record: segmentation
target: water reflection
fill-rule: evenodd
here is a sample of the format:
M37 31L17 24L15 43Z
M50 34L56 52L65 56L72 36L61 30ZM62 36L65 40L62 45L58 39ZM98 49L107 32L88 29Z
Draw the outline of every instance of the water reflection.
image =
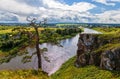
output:
M76 56L77 44L79 36L80 35L76 35L76 36L70 39L63 40L59 43L64 47L61 47L56 45L52 45L48 43L45 43L39 46L42 48L44 48L44 47L48 49L48 51L43 53L44 58L43 56L42 59L42 69L50 75L60 68L61 65L70 58L74 56L75 54ZM11 70L22 69L37 69L37 60L36 55L32 57L32 61L28 63L25 64L21 63L21 60L23 56L18 56L12 59L9 63L5 63L1 65L0 66L0 70L6 70L13 69ZM32 48L28 47L27 49L29 53L30 54L31 54L37 50L34 48ZM44 57L47 57L50 62L46 61Z

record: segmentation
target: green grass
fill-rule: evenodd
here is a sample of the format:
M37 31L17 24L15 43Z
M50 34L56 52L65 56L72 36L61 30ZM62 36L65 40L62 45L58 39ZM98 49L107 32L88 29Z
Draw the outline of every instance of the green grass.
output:
M102 70L97 67L93 66L87 66L82 68L78 68L74 67L74 62L76 58L74 57L72 58L62 65L62 66L56 73L51 76L52 79L120 79L120 71L112 71Z
M120 28L116 28L112 27L111 28L101 27L96 27L98 28L93 28L93 29L101 32L105 34L120 34Z
M19 70L17 71L0 71L0 79L51 79L46 75L48 74L41 72L43 71L38 70L40 71L32 70Z
M17 27L21 27L19 26L0 26L0 34L12 33L12 29L16 28ZM24 27L28 29L28 31L34 31L34 28L32 27ZM38 29L39 31L44 30L44 28L40 28Z
M74 67L74 62L76 58L77 57L74 57L72 58L62 65L62 67L55 73L49 77L48 77L46 73L43 73L40 69L39 71L33 70L24 70L10 71L11 70L7 71L0 71L0 79L120 79L120 71L112 71L102 70L97 67L93 66L87 66L82 68L78 68Z
M99 40L102 42L110 42L108 43L103 45L94 51L94 52L98 53L99 52L103 52L107 50L113 49L119 47L120 47L120 28L113 28L115 27L107 28L103 27L105 28L96 27L98 28L92 28L95 30L102 32L103 34L98 35Z
M119 43L117 44L107 44L102 46L96 50L95 49L94 53L98 53L103 52L107 50L112 50L110 49L118 48L119 47L120 49L120 44Z

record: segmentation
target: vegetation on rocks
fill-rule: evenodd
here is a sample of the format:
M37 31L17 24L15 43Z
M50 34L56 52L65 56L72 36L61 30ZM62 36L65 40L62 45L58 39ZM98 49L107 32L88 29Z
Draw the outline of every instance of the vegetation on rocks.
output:
M51 76L53 79L120 79L120 71L115 71L101 70L101 69L97 67L92 65L83 67L82 68L78 68L74 66L74 62L76 58L77 57L74 57L72 58L62 65L62 66L56 73Z
M106 50L109 50L115 48L120 47L120 28L116 28L112 27L113 28L92 28L98 31L103 32L103 34L98 35L99 40L100 40L105 44L103 45L96 50L94 51L96 52L100 52L101 51L102 52Z

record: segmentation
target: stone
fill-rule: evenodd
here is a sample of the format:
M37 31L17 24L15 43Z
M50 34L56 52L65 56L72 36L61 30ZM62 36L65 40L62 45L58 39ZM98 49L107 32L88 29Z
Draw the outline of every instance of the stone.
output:
M92 34L80 34L80 36L78 42L77 59L76 57L75 66L78 67L83 67L87 65L93 65L98 66L103 69L112 70L120 70L120 48L112 48L114 49L103 51L105 52L94 53L93 50L97 49L101 46L102 46L111 42L112 41L107 40L103 40L98 37L98 35Z

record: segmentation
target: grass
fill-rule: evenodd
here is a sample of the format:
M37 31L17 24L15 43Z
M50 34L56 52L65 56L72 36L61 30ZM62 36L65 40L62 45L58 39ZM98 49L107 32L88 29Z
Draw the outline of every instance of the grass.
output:
M107 44L102 46L93 52L96 53L103 52L107 50L112 50L110 49L118 48L119 47L120 49L120 44L119 43L117 44Z
M0 79L51 79L46 75L48 74L41 72L43 71L38 70L40 71L32 70L19 70L17 71L0 71Z
M102 42L105 41L103 42L108 41L111 43L108 43L102 46L96 50L94 51L97 52L102 52L106 50L109 50L115 48L120 47L120 28L113 28L115 27L107 28L103 27L105 28L96 27L98 28L92 28L95 30L102 32L103 34L98 35L100 41L101 39Z
M120 34L120 28L118 28L110 27L112 28L100 27L95 28L97 27L93 28L93 29L101 32L105 34Z
M16 28L16 26L0 26L0 34L12 33L12 29ZM32 27L25 27L30 31L34 31L34 28ZM39 31L44 30L44 28L40 28L38 29ZM18 27L18 26L17 25L17 27Z
M120 79L120 71L112 71L102 70L97 67L93 66L87 66L82 68L78 68L74 67L74 62L76 58L77 57L74 57L72 58L62 65L62 66L56 73L51 76L52 79Z
M78 68L74 67L74 62L76 58L77 57L74 57L72 58L63 64L61 68L55 73L49 77L48 77L46 73L45 73L40 70L39 71L33 70L25 70L9 71L0 71L0 79L120 79L120 71L112 71L102 70L95 66L87 66L82 68Z

